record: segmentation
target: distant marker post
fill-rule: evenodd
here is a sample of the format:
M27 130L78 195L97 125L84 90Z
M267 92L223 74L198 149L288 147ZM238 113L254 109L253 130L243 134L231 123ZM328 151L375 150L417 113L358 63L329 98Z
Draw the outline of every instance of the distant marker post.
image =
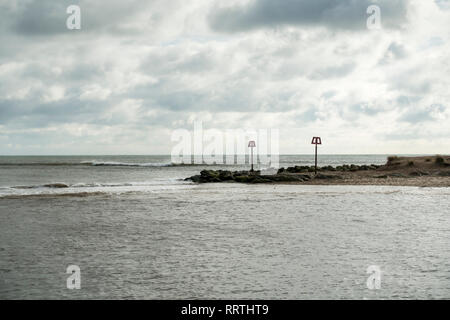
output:
M254 171L253 164L253 148L257 146L256 145L255 141L249 141L248 146L250 149L251 147L251 170L249 171L253 172Z
M321 142L321 138L319 137L313 137L312 140L311 144L315 144L315 174L317 174L317 147L319 144L323 144Z

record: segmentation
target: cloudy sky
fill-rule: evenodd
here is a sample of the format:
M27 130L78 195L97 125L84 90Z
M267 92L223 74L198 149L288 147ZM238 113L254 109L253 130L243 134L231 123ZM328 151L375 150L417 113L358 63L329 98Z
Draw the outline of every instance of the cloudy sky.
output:
M323 140L322 153L450 153L450 0L253 0L249 1L185 0L95 0L0 0L0 155L27 154L169 154L174 144L170 141L173 130L181 128L192 129L194 121L201 120L205 128L229 129L238 128L274 128L280 130L280 153L311 153L311 136L320 135ZM66 9L71 3L81 7L81 30L68 30ZM374 3L381 8L381 30L368 30L366 8Z

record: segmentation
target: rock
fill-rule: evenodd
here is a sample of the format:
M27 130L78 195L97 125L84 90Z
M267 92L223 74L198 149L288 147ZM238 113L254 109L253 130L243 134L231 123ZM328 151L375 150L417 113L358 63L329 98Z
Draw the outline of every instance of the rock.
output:
M399 178L403 178L407 177L403 174L399 173L391 173L387 175L374 176L376 177L374 178L384 178L393 177Z
M236 182L245 183L250 183L253 179L254 181L254 177L246 175L238 175L240 176L235 176L234 179Z
M208 170L202 170L200 173L201 176L208 177L217 177L219 176L219 172L218 171Z
M257 177L251 182L254 183L270 183L274 182L272 180L261 177Z
M49 184L43 185L44 187L51 188L69 188L69 186L63 183L52 183L54 184Z
M290 173L299 173L308 172L308 169L309 171L311 167L312 168L314 169L314 167L304 166L297 166L293 167L288 167L285 171L289 172ZM280 172L279 173L285 172L284 171L284 170Z
M311 176L307 174L299 174L297 173L293 174L283 170L279 173L272 175L261 175L261 171L248 172L250 171L233 171L235 172L219 170L218 171L210 170L202 170L200 175L196 175L185 179L185 181L192 181L198 183L225 182L235 181L241 183L260 183L283 182L298 182L307 181L311 180ZM303 168L298 167L297 170L304 170L304 166Z
M443 172L439 172L438 175L444 177L449 177L450 175L450 171L441 171Z
M392 173L388 175L391 177L405 178L406 176L404 174L400 173Z
M189 177L183 180L186 181L192 181L198 183L202 182L201 181L201 177L203 176L199 175L194 175L196 176Z
M428 172L416 171L412 171L414 172L410 172L409 175L412 176L420 176L429 175L429 173Z
M268 179L275 182L288 182L301 181L305 181L303 180L302 175L284 174L280 174L282 175L264 176L260 176L263 178Z
M219 179L222 181L226 181L233 180L233 174L229 171L221 171L219 174Z
M319 174L315 175L314 179L325 179L323 180L337 179L341 178L340 176L330 175L326 175L321 173L317 173Z
M192 181L198 183L217 182L228 181L233 180L232 172L230 171L226 171L220 170L216 171L212 170L202 170L199 175L197 175L184 179L186 181Z

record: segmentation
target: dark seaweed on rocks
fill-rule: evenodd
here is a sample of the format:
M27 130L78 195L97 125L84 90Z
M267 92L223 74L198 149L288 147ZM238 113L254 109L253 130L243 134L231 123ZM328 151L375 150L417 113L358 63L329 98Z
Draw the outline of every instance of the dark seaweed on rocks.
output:
M233 181L241 183L261 183L284 182L296 182L307 181L311 180L311 176L306 174L293 175L289 174L285 174L281 173L273 175L261 175L261 171L256 171L252 172L248 171L236 171L214 170L201 170L200 175L196 175L185 179L187 181L192 181L198 183L221 182L229 182Z
M353 164L349 165L345 164L340 166L334 167L330 165L317 168L317 171L327 171L331 172L338 171L344 172L349 171L359 171L376 170L382 166L373 164L369 165L357 165ZM315 172L315 166L293 166L295 167L281 168L277 171L280 173L286 172L289 173L306 173Z

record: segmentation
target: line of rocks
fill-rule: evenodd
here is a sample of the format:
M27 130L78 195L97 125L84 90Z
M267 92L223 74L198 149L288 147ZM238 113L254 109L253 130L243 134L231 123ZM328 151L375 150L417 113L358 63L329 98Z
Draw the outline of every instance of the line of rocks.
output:
M339 171L343 172L352 171L350 172L359 171L375 170L383 166L374 164L368 165L357 165L353 164L349 165L345 164L345 165L334 167L330 165L328 166L318 167L316 171ZM283 172L292 173L306 173L315 172L315 166L295 166L286 168L283 167L278 170L278 173L285 173Z
M252 172L248 171L238 171L216 170L201 170L200 175L196 175L185 179L185 181L192 181L198 183L223 182L229 182L233 181L241 183L261 183L284 182L299 182L308 181L312 179L338 179L342 177L334 175L327 175L320 173L314 176L307 174L298 174L278 173L274 175L261 175L261 171L256 171Z
M335 168L331 166L321 167L316 175L312 173L315 167L301 166L290 167L286 169L282 168L278 170L277 174L269 175L262 174L258 171L251 172L247 171L210 170L202 170L199 175L195 175L184 180L199 183L224 182L255 183L290 182L306 182L314 179L323 180L332 180L343 179L343 177L333 171L339 171L343 172L348 171L371 170L375 170L383 166L375 165L364 165L360 166L352 165L343 165ZM401 178L416 177L432 175L444 176L446 177L450 175L450 171L446 172L431 173L422 171L413 171L408 174L397 172L386 173L381 175L370 176L373 178Z

